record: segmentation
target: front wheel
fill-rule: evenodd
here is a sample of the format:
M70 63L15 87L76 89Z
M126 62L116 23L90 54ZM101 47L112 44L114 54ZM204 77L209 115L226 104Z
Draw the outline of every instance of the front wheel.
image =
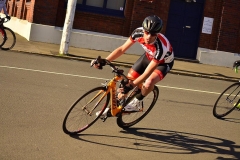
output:
M222 118L226 116L234 110L239 103L239 101L240 95L239 97L240 89L240 82L238 82L231 85L222 92L216 101L213 108L213 113L214 117L218 118Z
M117 119L117 125L122 128L125 129L130 127L136 124L142 120L151 110L155 104L158 98L159 94L159 90L155 85L153 91L148 94L143 100L142 102L143 110L141 111L135 112L128 114L124 114L124 111Z
M109 103L110 96L109 92L105 97L104 94L106 94L105 89L107 87L98 87L89 91L82 96L71 106L66 115L63 122L62 128L65 133L71 135L79 133L85 130L95 123L99 118ZM97 114L95 114L99 111L101 111ZM102 99L100 98L103 97Z

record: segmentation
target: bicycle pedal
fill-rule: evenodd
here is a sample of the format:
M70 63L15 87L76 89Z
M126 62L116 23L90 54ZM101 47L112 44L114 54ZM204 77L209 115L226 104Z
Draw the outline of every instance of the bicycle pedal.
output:
M107 115L103 117L100 117L100 119L104 122L105 122L107 118L112 117L112 116L110 112L107 112Z
M100 118L104 123L108 117L109 116L104 116L106 117L100 117Z

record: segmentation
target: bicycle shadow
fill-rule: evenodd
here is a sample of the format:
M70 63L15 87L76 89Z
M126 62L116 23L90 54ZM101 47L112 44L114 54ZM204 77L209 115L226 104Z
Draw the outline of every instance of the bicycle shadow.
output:
M84 134L72 136L71 137L79 140L95 144L107 146L112 147L121 148L144 151L153 152L175 154L189 154L210 153L215 154L218 156L217 160L224 159L223 155L224 156L232 156L231 160L240 159L240 153L235 150L240 148L240 145L236 145L235 142L228 140L204 135L182 132L174 131L157 129L145 128L131 128L129 129L120 131L120 134L126 135L130 135L130 136L134 135L137 137L120 136L93 134ZM132 147L128 145L121 144L116 141L122 142L124 138L127 142L132 141ZM93 137L101 137L97 139L103 142L97 142L90 139L96 139ZM114 141L109 141L104 138L110 138L108 139L114 138ZM115 141L117 143L111 143Z
M219 118L219 120L230 122L235 123L240 123L240 119L238 118Z

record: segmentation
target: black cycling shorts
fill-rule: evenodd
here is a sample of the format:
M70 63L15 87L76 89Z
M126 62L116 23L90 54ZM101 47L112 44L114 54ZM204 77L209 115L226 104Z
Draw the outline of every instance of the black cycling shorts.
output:
M132 78L136 79L137 78L142 74L143 74L145 70L151 61L147 58L146 54L143 54L135 63L130 70L129 73L130 74ZM157 68L153 71L156 72L158 74L161 80L165 77L168 72L172 69L174 63L174 59L172 62L168 63L159 64Z

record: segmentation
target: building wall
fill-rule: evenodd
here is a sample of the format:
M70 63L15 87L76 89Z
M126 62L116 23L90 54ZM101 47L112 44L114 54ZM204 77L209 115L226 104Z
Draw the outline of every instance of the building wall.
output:
M21 19L26 20L29 22L33 22L33 14L34 10L35 0L7 0L6 3L7 10L9 14L10 15L17 18Z
M78 11L76 10L73 28L83 30L122 36L128 37L134 29L140 26L144 18L149 15L155 14L162 18L165 25L162 32L165 33L168 16L168 12L171 0L155 0L151 3L140 0L126 0L126 4L124 13L124 17L117 17ZM214 18L214 22L212 32L212 34L207 34L201 33L198 47L205 48L212 50L217 50L235 53L240 53L240 20L239 16L240 4L240 0L205 0L205 3L203 16ZM48 1L44 0L7 0L7 8L10 15L27 21L33 23L54 26L63 27L66 13L66 8L64 5L64 0L52 0Z
M240 20L239 15L240 5L240 1L238 0L206 0L205 4L204 13L204 17L209 17L214 18L214 23L212 31L212 34L201 34L200 37L199 47L208 48L208 49L217 50L236 53L240 53Z
M135 28L141 26L143 20L146 16L154 14L160 16L164 21L166 25L168 12L167 11L169 7L170 1L171 0L160 1L156 1L156 0L151 3L143 1L137 0L126 0L125 10L124 13L124 17L118 17L103 15L92 13L87 12L83 12L76 10L74 22L73 27L74 29L78 29L91 31L110 34L125 36L129 36ZM63 27L66 13L66 10L64 6L64 1L60 1L62 2L59 2L57 19L56 26L61 27ZM162 7L167 8L164 12L160 12L162 11L158 9ZM158 6L160 7L155 7Z
M34 23L47 25L54 26L56 25L57 13L58 12L57 10L59 3L60 0L36 0L35 3L34 7L33 22Z
M73 29L78 29L103 33L106 33L116 35L120 35L124 36L128 34L128 30L125 29L128 28L131 19L130 18L132 5L133 4L129 3L126 6L125 13L124 13L126 17L117 17L104 15L92 13L78 11L77 9L75 12L75 16L73 25ZM58 14L56 22L56 26L61 27L63 27L66 13L66 10L64 5L64 1L60 1L59 4L58 10Z
M221 31L219 37L219 41L218 50L226 51L236 53L240 53L240 19L239 15L240 11L240 2L239 0L235 0L227 1L225 0L223 4L222 14L223 12L222 18L222 22L220 26L221 27Z

